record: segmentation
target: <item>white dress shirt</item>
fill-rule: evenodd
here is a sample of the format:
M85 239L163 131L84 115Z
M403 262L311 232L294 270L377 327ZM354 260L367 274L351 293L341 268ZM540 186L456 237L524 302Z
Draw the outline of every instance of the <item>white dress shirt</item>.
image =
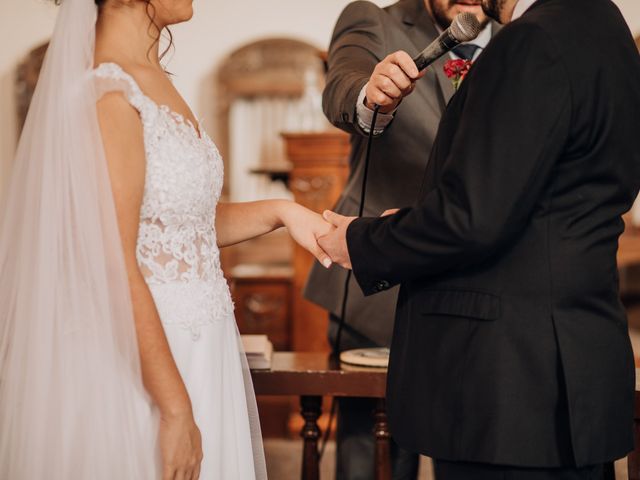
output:
M365 102L367 83L361 90L357 100L356 111L356 115L359 126L364 132L369 133L373 115L373 110L367 107ZM475 61L492 38L492 26L489 22L480 33L471 43L479 47L475 53L473 59ZM386 114L382 113L378 113L374 130L374 135L380 135L394 118L397 109ZM448 53L453 60L460 58L452 52Z

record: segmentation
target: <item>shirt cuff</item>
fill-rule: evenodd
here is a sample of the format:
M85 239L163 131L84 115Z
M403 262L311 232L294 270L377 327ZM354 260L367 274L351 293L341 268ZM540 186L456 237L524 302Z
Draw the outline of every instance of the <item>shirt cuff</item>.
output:
M357 122L360 127L365 133L369 133L371 129L371 125L374 111L367 107L364 102L366 95L366 90L368 83L363 86L357 99L356 110ZM397 109L394 109L393 111L387 114L378 112L376 119L376 124L373 130L373 135L379 135L383 133L385 129L393 119Z

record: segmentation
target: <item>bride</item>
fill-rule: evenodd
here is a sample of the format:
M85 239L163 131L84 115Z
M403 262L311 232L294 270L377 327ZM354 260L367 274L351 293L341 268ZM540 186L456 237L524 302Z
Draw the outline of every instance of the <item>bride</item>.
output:
M13 174L0 221L0 478L37 480L102 479L241 480L267 477L250 375L239 342L229 290L220 267L219 249L286 226L294 239L329 267L330 261L315 240L331 229L320 216L292 202L276 200L241 204L218 203L223 182L223 164L217 149L161 67L158 38L165 27L192 18L192 0L62 0L57 24L18 149Z

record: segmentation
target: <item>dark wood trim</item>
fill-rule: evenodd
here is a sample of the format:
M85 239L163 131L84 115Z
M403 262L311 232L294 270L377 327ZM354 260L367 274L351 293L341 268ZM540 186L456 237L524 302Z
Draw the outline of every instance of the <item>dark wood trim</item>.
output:
M300 397L301 412L304 422L300 432L304 441L303 454L302 480L319 480L319 460L318 443L321 433L318 420L321 415L323 396L360 397L374 398L379 399L373 412L376 427L371 433L375 439L375 466L376 474L374 480L391 480L390 443L390 436L384 398L386 391L386 369L351 367L341 364L333 357L325 353L274 352L270 370L251 370L255 394L259 396L287 395Z
M320 429L318 425L318 418L320 417L322 409L322 396L303 396L300 398L301 410L301 414L305 421L301 434L304 442L302 471L301 478L305 480L319 480L319 460L318 441L321 435Z
M322 396L326 395L356 397L384 398L386 391L386 369L369 369L349 370L343 369L333 361L329 354L293 352L276 352L273 357L271 370L259 370L251 371L256 395Z
M391 480L392 472L390 458L390 440L391 436L389 430L386 409L386 403L384 399L378 399L374 413L375 423L374 431L375 439L375 467L376 480Z

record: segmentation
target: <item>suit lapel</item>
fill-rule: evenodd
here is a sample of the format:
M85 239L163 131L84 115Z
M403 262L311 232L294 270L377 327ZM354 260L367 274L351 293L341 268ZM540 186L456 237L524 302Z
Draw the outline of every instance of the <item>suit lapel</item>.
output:
M439 33L427 11L423 0L404 0L404 9L403 22L407 29L406 33L409 38L416 48L416 54L425 48L438 37ZM420 81L427 81L435 76L438 94L438 98L435 98L431 95L424 95L429 101L437 100L438 104L433 106L442 112L454 92L452 83L445 75L443 69L447 57L442 57L428 68L432 72L427 73L427 78Z

